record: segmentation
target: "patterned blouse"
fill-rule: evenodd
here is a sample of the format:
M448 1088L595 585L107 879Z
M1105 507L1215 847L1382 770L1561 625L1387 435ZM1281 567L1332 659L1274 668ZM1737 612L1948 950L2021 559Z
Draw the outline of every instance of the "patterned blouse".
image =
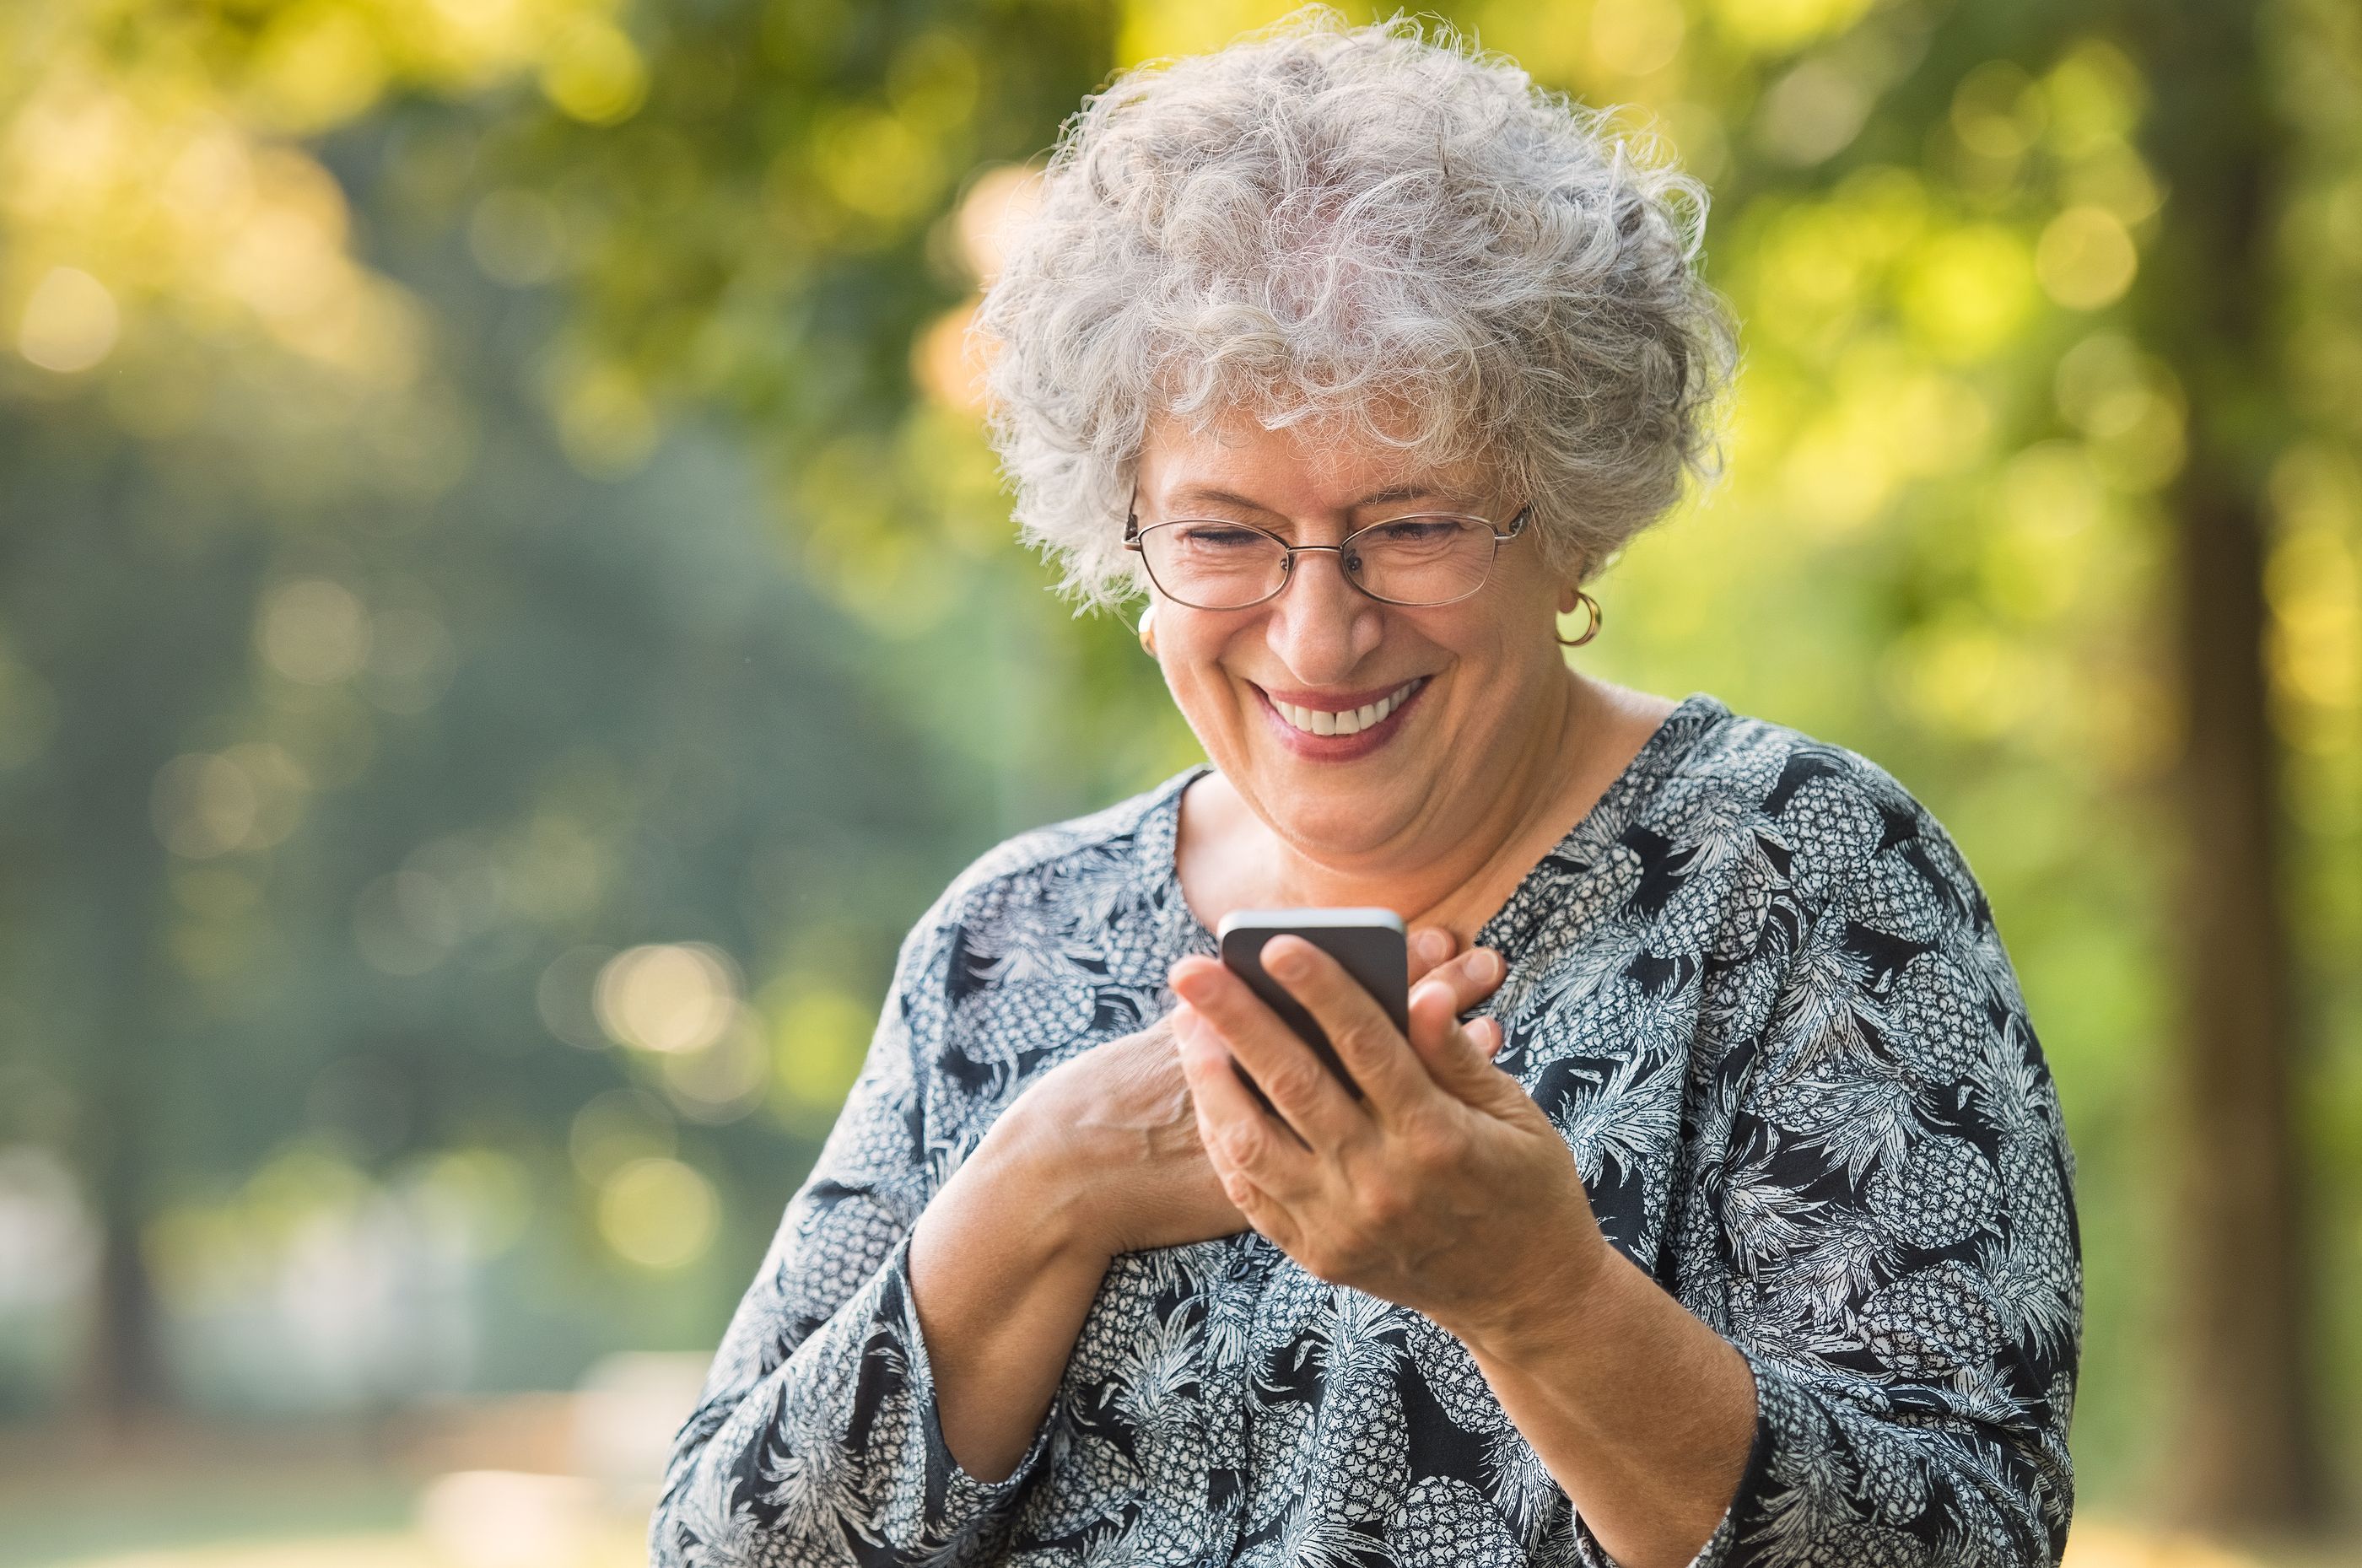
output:
M1602 798L1478 933L1508 964L1488 1011L1505 1026L1498 1058L1558 1123L1608 1241L1743 1353L1755 1375L1759 1424L1738 1493L1699 1564L2029 1564L2058 1559L2072 1502L2067 1436L2081 1320L2070 1154L2048 1072L1985 898L1947 832L1887 773L1861 756L1694 694L1674 710ZM1174 859L1180 797L1203 763L1131 801L1004 842L955 879L907 937L863 1073L728 1330L698 1408L678 1436L650 1534L659 1568L848 1563L1486 1565L1611 1562L1456 1340L1415 1311L1312 1276L1254 1231L1114 1259L1045 1417L1013 1474L988 1483L965 1472L946 1450L908 1273L912 1224L961 1157L1037 1074L1168 1010L1167 966L1215 944L1184 902Z

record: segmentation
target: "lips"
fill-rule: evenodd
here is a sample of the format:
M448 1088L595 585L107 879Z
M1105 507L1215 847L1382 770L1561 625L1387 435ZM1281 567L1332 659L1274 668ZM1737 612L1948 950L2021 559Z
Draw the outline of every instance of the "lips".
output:
M1414 704L1432 678L1423 675L1378 693L1358 706L1345 706L1336 699L1304 692L1313 702L1300 703L1276 699L1258 686L1255 690L1274 727L1290 751L1310 759L1347 761L1367 755L1385 744L1401 726L1404 712Z
M1297 705L1264 694L1275 709L1298 730L1318 735L1352 734L1374 726L1408 698L1420 681L1417 679L1396 687L1372 703L1338 708Z

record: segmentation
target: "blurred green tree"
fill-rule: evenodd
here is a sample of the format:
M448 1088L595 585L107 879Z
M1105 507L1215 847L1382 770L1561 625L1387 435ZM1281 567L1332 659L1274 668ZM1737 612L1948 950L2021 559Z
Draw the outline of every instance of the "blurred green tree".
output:
M719 1187L734 1198L727 1264L697 1281L703 1319L726 1307L852 1069L900 930L962 856L1039 803L967 788L944 752L991 745L992 703L951 725L848 616L767 547L766 493L736 451L685 427L659 445L635 380L543 350L557 321L530 283L573 242L499 171L521 149L632 116L650 94L647 58L602 4L526 15L362 4L216 7L133 4L13 8L0 21L0 288L15 351L0 370L0 441L13 477L0 533L0 783L9 801L4 1137L59 1148L80 1174L104 1237L84 1393L119 1415L172 1397L155 1294L204 1295L283 1187L474 1175L479 1200L524 1183L547 1231L577 1210L623 1257ZM862 39L883 16L793 8L779 93L748 96L750 118L778 116L825 81L855 96L900 56ZM632 1038L635 1016L678 1016L661 966L596 962L639 944L696 942L725 958L715 981L736 1011L714 1039ZM843 268L844 309L889 315L821 334L814 366L877 359L913 304L911 259L893 278ZM660 188L682 168L682 138L591 130L573 171L582 190ZM782 287L746 341L787 345L795 312L839 308L826 292ZM630 1181L604 1153L620 1094L651 1159ZM738 204L712 190L691 210L722 230Z
M2328 1499L2317 1430L2305 1142L2293 1105L2303 1074L2288 928L2303 917L2290 908L2283 867L2290 853L2268 659L2273 613L2265 581L2272 542L2267 490L2273 462L2302 430L2284 397L2290 274L2303 263L2283 247L2296 138L2276 113L2263 6L2167 3L2146 8L2128 37L2160 111L2148 116L2144 138L2174 216L2158 231L2132 303L2139 341L2155 352L2187 405L2187 455L2165 498L2176 524L2176 568L2169 612L2178 620L2181 832L2188 863L2180 882L2185 1148L2180 1270L2188 1360L2177 1464L2184 1512L2207 1525L2281 1529L2321 1523Z

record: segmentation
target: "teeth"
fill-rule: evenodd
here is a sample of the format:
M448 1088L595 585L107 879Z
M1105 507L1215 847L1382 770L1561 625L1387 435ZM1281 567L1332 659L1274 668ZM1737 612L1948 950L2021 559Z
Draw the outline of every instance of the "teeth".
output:
M1357 709L1333 712L1275 701L1273 705L1295 728L1319 735L1347 735L1356 734L1385 720L1419 683L1416 680L1406 683L1376 702Z

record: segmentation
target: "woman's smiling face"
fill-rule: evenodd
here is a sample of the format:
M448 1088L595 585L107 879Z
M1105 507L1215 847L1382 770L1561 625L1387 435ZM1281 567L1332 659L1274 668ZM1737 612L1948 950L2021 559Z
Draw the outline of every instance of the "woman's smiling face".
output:
M1539 719L1565 700L1568 671L1553 635L1554 616L1573 585L1549 573L1532 530L1501 547L1490 576L1475 594L1446 605L1407 608L1373 601L1346 580L1333 553L1301 555L1284 591L1248 608L1207 612L1154 594L1153 643L1170 690L1209 756L1254 812L1301 853L1328 863L1420 862L1503 805L1497 796L1529 773ZM1242 420L1202 436L1168 418L1153 424L1140 461L1137 513L1142 526L1187 516L1249 523L1298 544L1335 544L1355 529L1411 513L1439 510L1485 517L1504 532L1523 499L1501 494L1485 480L1416 467L1393 447L1307 436ZM1345 710L1376 721L1351 736L1307 732L1326 727Z

